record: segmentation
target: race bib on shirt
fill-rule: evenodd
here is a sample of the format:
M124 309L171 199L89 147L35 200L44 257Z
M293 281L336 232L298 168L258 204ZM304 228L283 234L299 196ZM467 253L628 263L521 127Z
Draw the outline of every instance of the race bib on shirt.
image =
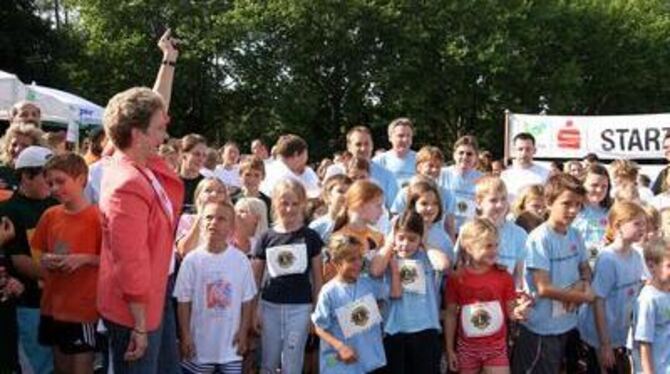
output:
M484 302L464 305L461 310L461 323L465 336L471 338L485 337L490 336L498 332L502 328L504 321L504 317L501 306L499 301Z
M372 294L368 294L335 310L337 320L340 327L346 339L366 331L377 324L381 323L381 316L378 308L377 303Z
M307 246L302 242L301 244L294 244L277 246L268 248L266 252L266 258L268 266L269 275L274 278L275 277L293 274L299 274L304 273L307 268Z
M408 259L400 259L398 262L400 277L403 289L405 292L409 292L422 294L426 294L426 281L423 266L419 261Z
M464 194L456 193L454 194L455 200L455 215L459 217L471 218L475 216L475 204L471 196Z

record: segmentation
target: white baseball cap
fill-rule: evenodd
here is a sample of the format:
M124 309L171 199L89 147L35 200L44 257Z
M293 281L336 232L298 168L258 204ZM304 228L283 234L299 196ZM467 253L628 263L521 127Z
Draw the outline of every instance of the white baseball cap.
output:
M53 154L51 150L47 148L39 146L29 146L20 152L15 162L15 169L27 168L31 167L43 167L47 161Z

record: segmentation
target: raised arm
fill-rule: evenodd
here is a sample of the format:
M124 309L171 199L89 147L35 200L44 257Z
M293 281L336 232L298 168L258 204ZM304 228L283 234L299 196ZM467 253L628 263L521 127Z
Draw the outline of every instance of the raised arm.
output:
M175 46L177 41L171 36L171 30L167 29L165 33L161 37L158 42L158 46L163 53L161 64L153 87L153 91L159 94L163 99L165 104L166 112L169 112L174 75L177 59L179 53Z

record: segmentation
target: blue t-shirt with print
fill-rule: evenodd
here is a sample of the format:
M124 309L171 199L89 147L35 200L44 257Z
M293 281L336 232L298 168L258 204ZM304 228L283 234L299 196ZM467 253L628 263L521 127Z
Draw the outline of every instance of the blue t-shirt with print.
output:
M604 237L608 222L608 210L598 205L586 205L580 212L571 225L579 231L584 241L585 247L589 256L589 261L593 267L599 249L604 248Z
M409 259L416 260L420 263L424 273L425 293L411 292L404 289L401 298L391 298L389 303L388 312L386 313L384 331L389 334L406 333L412 333L430 329L441 329L438 312L437 297L437 291L433 281L435 277L433 268L425 251L419 248ZM385 276L385 281L390 288L391 277L389 268Z
M596 296L604 300L606 324L612 347L624 347L632 320L632 315L637 295L642 285L643 259L637 251L631 250L627 253L623 254L611 245L604 248L600 253L596 261L593 278L591 286ZM580 309L578 325L581 337L585 342L595 348L600 348L600 341L598 337L594 316L593 305L588 305Z
M670 373L670 292L665 292L658 289L651 285L647 285L643 287L638 298L635 311L635 317L633 338L635 342L635 350L634 359L636 372L642 372L639 357L639 342L643 342L650 343L652 347L653 363L656 373Z
M470 170L464 173L460 173L453 165L442 169L438 183L441 187L450 192L454 200L454 208L453 213L455 217L456 228L457 232L465 221L475 216L475 182L484 175L476 170Z
M569 288L580 280L580 264L587 262L587 257L583 242L578 231L570 226L565 234L556 232L546 221L530 233L527 240L526 248L527 252L525 264L527 284L531 293L536 294L538 290L533 278L533 271L542 270L548 273L551 284L557 288ZM523 324L531 331L540 335L555 335L562 334L576 328L578 320L577 312L566 312L561 301L541 297L537 297L527 319Z
M379 282L366 277L359 277L355 283L347 283L334 279L325 284L321 290L316 306L311 317L314 324L320 328L327 331L337 339L354 350L358 360L351 364L346 364L339 360L337 351L326 342L322 340L320 346L320 373L366 373L386 365L386 359L382 339L382 331L381 324L374 325L368 329L346 339L338 321L336 312L339 308L344 307L367 295L372 295L375 300L384 301L388 296L388 288L383 282Z
M394 151L390 150L374 157L373 162L383 167L391 172L394 176L400 188L404 187L412 176L416 175L416 152L412 150L408 151L403 158L399 158Z

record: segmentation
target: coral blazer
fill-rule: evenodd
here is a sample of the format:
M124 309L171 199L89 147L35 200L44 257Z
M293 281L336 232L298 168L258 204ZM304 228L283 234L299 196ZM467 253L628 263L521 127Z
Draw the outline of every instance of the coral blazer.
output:
M110 321L131 328L135 325L129 307L130 302L145 304L146 328L150 331L157 329L160 325L164 305L168 274L172 257L175 229L182 206L184 191L183 183L176 173L159 157L154 155L146 164L159 181L173 206L173 218L169 218L165 208L147 176L140 169L135 162L122 153L118 152L104 164L99 206L101 214L102 236L98 289L98 308L102 317Z

